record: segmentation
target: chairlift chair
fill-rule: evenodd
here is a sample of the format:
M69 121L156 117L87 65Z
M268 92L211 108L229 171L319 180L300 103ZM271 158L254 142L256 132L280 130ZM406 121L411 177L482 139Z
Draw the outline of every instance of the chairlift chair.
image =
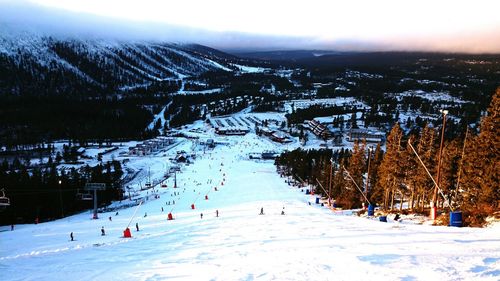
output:
M81 200L86 201L94 200L93 199L93 195L89 193L85 193L87 194L82 194Z
M0 191L2 192L2 196L0 198L0 207L4 208L10 206L10 200L9 198L5 196L5 192L4 189L1 189Z
M82 193L78 191L76 195L77 199L83 201L88 201L93 200L93 196L92 194L88 192L86 193Z

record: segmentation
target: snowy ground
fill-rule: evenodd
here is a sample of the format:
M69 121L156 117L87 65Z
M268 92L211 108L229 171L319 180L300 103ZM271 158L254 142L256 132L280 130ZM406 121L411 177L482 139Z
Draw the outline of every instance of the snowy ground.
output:
M168 187L139 191L139 196L121 204L130 204L139 198L146 199L132 220L135 207L101 214L98 220L90 220L91 214L87 212L56 221L34 225L16 225L14 231L7 227L0 227L0 270L1 280L274 280L500 280L500 228L451 228L391 221L383 223L374 218L358 217L346 212L335 212L315 204L315 197L307 196L299 189L288 186L276 172L272 161L253 161L248 159L247 153L262 151L278 145L252 134L241 137L216 138L216 142L225 143L212 150L201 149L186 139L175 148L147 158L130 158L130 167L142 168L142 179L148 165L153 178L163 174L175 149L192 149L198 154L193 164L183 166L177 177L178 188L173 189L173 178L167 179ZM130 220L133 238L121 238ZM170 211L176 220L166 220ZM107 235L101 236L100 230L103 225ZM74 232L75 242L69 239L70 232ZM257 215L262 207L266 215ZM137 222L141 229L137 232L135 228ZM220 217L214 216L217 209Z

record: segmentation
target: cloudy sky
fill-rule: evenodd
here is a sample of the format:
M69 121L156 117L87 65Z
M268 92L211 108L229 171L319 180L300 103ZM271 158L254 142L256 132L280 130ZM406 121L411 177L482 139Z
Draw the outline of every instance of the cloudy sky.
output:
M200 43L223 49L323 49L346 50L406 50L472 52L491 52L500 53L500 1L496 0L344 0L204 0L180 0L174 1L154 0L0 0L0 22L19 28L28 27L51 33L72 34L83 36L111 37Z

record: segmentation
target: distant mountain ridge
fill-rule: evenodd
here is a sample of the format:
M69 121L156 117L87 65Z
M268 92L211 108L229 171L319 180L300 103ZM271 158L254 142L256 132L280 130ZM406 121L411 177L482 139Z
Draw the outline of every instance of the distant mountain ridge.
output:
M277 61L297 61L330 55L336 54L340 54L341 52L332 51L324 50L278 50L274 51L267 51L245 52L234 52L234 54L244 58L260 59L264 60Z
M240 60L234 56L201 45L154 42L67 38L59 38L26 32L19 34L10 34L3 32L0 35L0 95L12 94L20 95L38 92L42 94L69 94L75 92L92 94L96 92L115 92L130 88L147 86L156 83L177 81L186 77L199 75L208 71L231 71L235 69L232 63L236 63Z

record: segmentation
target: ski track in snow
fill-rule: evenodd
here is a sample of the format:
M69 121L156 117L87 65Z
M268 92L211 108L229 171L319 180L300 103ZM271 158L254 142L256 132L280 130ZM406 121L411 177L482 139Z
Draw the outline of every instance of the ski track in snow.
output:
M392 221L382 223L373 218L359 217L332 211L314 204L315 198L287 185L277 173L272 161L250 161L245 155L250 151L265 151L279 146L252 134L241 137L212 137L228 145L219 145L213 150L198 149L194 163L183 167L177 175L178 188L173 189L173 177L167 180L168 188L158 188L159 199L154 199L149 190L140 192L142 197L150 197L139 209L130 226L133 238L120 238L136 208L121 209L118 216L113 212L99 214L100 219L92 221L89 211L56 221L32 225L17 225L12 232L6 227L0 228L0 265L2 280L274 280L433 280L500 280L500 239L498 228L456 228L398 223ZM152 177L159 178L168 166L168 159L175 150L153 156L131 159L131 167L142 172L130 184L137 190L138 182L145 179L150 168ZM192 148L192 139L177 143L176 150ZM175 216L173 221L166 220L169 210ZM69 232L74 232L76 241L69 241ZM106 229L106 236L100 236L101 225ZM262 206L266 215L258 215ZM140 231L136 232L135 223L139 223ZM286 215L279 215L284 206ZM215 217L215 210L219 210L219 217ZM167 205L173 199L176 205ZM195 203L194 211L189 207Z

